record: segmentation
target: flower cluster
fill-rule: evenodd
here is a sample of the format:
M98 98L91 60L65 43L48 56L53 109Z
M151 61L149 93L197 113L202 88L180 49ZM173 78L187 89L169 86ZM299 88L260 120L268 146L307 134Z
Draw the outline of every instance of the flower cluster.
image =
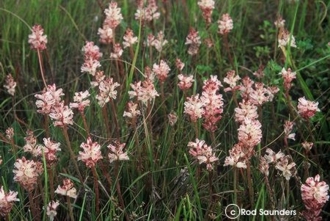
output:
M116 88L120 86L119 83L113 81L113 78L107 77L104 78L104 79L100 81L98 86L99 92L97 96L96 94L96 99L98 100L98 104L102 107L112 99L116 99L117 95L117 93Z
M19 201L19 199L17 197L18 192L10 191L7 193L5 192L3 186L1 186L0 193L0 214L1 216L6 217L10 212L12 208L15 201Z
M125 34L123 38L124 42L123 40L123 48L130 47L135 44L137 43L138 39L138 37L134 36L134 35L133 31L129 28L127 28Z
M69 124L73 125L73 111L66 105L64 105L64 101L62 101L61 96L64 95L62 91L62 89L56 89L56 85L54 83L53 85L49 85L43 90L42 94L37 94L34 96L38 99L36 102L36 106L41 109L37 110L37 112L47 115L54 121L54 126L64 127L65 126Z
M108 155L108 157L110 161L110 163L115 162L113 161L118 161L129 160L129 158L126 151L125 153L123 150L124 149L126 144L124 143L122 143L116 142L115 145L109 144L107 147L109 148L110 152Z
M74 186L73 182L69 179L65 179L63 180L63 184L62 186L58 185L57 190L56 188L55 193L65 196L67 196L75 199L76 197L77 199L76 188Z
M218 159L210 146L207 145L204 140L200 140L196 138L196 141L194 142L189 142L187 146L190 147L189 154L192 156L197 160L198 160L199 164L206 164L206 168L210 171L213 170L213 166L212 164L217 161L218 161Z
M220 81L217 78L217 76L211 76L209 79L204 81L203 90L201 97L201 99L203 103L204 110L202 115L204 120L203 125L206 130L213 132L217 129L217 122L222 118L221 114L223 113L223 106L224 104L222 95L218 93L219 90L222 85Z
M295 140L295 133L291 133L293 129L294 123L294 122L289 121L285 121L284 128L284 139L286 140L288 139Z
M90 104L90 100L88 98L90 95L88 91L87 90L83 92L75 92L75 96L73 98L74 102L69 104L70 108L77 108L79 112L83 112L85 108L89 106Z
M191 88L192 85L194 81L194 79L192 75L188 75L188 76L181 74L179 74L178 77L179 81L178 86L182 91L183 89L183 91L188 89Z
M274 151L269 148L267 148L266 151L266 153L263 158L265 159L267 164L274 164L276 169L282 172L283 178L284 176L286 180L290 180L291 177L296 175L296 165L293 161L291 156L289 155L285 155L281 150L277 153L274 152ZM261 164L259 167L259 168L264 174L268 175L268 167L267 165L267 170L265 173L265 168L264 166L261 170L260 168Z
M116 6L118 6L117 2L111 2L108 8L104 10L104 12L106 16L105 20L104 20L102 28L99 28L98 30L98 34L100 37L100 42L106 44L112 43L113 41L114 35L114 31L115 29L120 23L123 19L121 12L121 9Z
M227 13L222 15L221 19L218 20L218 25L219 33L222 35L228 34L233 28L233 21L229 14L228 15Z
M86 165L86 166L90 168L95 167L96 163L101 159L103 159L103 158L101 154L101 147L97 142L93 142L91 138L92 137L88 137L86 143L82 143L80 146L83 150L84 151L79 151L78 161L79 160L83 161Z
M153 64L153 69L152 69L156 76L160 82L164 83L167 78L170 71L171 70L168 65L164 60L161 60L159 64Z
M147 78L147 79L141 82L142 81L134 82L136 83L130 85L133 90L128 92L130 97L131 98L132 98L136 97L138 101L140 101L144 104L146 105L149 101L151 101L155 99L155 97L159 96L158 92L156 90L153 82L151 79Z
M278 40L278 47L284 48L285 47L290 43L290 47L297 47L296 45L294 36L291 35L289 31L285 28L285 20L280 17L274 22L274 23L277 28L279 29Z
M231 91L235 91L239 89L239 85L238 87L237 82L238 81L241 79L238 74L237 76L234 70L232 70L227 72L227 76L224 79L224 83L226 83L230 86L225 88L224 89L225 92Z
M49 139L51 138L45 138L43 139L44 145L43 147L42 145L42 149L45 155L45 160L46 158L47 165L51 165L55 163L57 160L56 152L61 151L60 147L60 143L56 143L51 140Z
M28 160L27 161L25 157L20 158L22 159L17 159L14 165L15 169L13 171L14 175L15 173L14 180L17 182L25 189L28 191L32 191L37 183L37 179L38 177L41 173L42 169L42 165L38 165L38 163L32 160Z
M235 144L229 151L229 156L226 156L224 164L224 166L231 166L239 168L247 168L246 161L245 152L244 154L242 146L239 142L238 144Z
M282 77L284 81L284 87L286 91L289 91L292 85L292 83L291 83L295 78L296 80L296 72L292 72L290 68L289 67L286 71L285 68L283 68L281 72L280 73L280 74Z
M44 34L44 29L39 25L34 25L32 28L32 32L28 37L28 42L30 45L32 49L39 50L41 51L46 49L47 40L47 36L42 34Z
M320 215L322 208L329 199L329 195L328 193L329 189L329 185L325 182L324 181L320 181L320 175L316 175L315 177L316 178L312 177L307 178L306 183L307 184L302 184L301 189L301 193L302 199L305 205L306 210L302 212L302 214L306 219L307 220L322 220L321 216Z
M298 107L298 113L301 114L299 115L305 119L309 119L313 117L315 114L315 113L320 111L320 109L318 107L318 102L316 102L310 101L305 99L305 97L302 97L298 99L298 104L297 109Z
M93 76L96 74L97 70L97 68L101 67L101 65L99 61L102 56L102 54L98 46L94 45L94 42L92 42L86 41L86 44L83 46L82 51L83 53L84 51L84 63L81 68L81 72L85 72L90 74Z
M143 23L147 22L151 22L152 20L156 20L160 17L160 13L157 11L158 9L157 5L155 0L148 0L148 4L145 8L143 2L143 0L139 0L141 1L138 1L138 8L135 14L135 18L136 20L140 20Z
M14 80L14 79L11 74L8 74L6 77L6 79L4 87L10 95L14 96L15 92L15 89L17 84Z
M47 206L47 210L46 213L50 220L51 221L53 221L55 216L57 215L57 211L56 210L59 205L60 205L58 201L50 201Z
M132 118L132 119L137 117L137 116L141 115L140 109L139 111L138 108L138 104L131 101L130 100L127 104L127 111L124 111L123 116L125 117Z
M198 31L197 32L194 28L190 28L188 35L186 38L186 40L185 45L189 45L188 52L188 54L192 55L196 55L198 53L201 42L201 40Z
M199 96L199 94L189 97L187 97L187 101L185 101L184 106L184 113L189 115L190 119L192 122L196 122L198 119L202 118L202 116L204 113L204 108L203 110L204 105Z
M164 35L163 31L161 31L157 34L156 38L153 34L149 34L145 43L144 44L149 47L152 46L159 52L161 52L163 48L168 42L164 37Z
M27 132L27 136L25 138L24 136L25 144L23 147L24 152L28 152L32 154L33 156L37 157L42 155L41 145L39 145L37 144L37 140L32 131L28 130Z
M198 0L198 5L202 11L203 15L203 17L208 25L211 24L212 18L211 19L213 9L215 8L215 4L214 0L200 0L199 2Z

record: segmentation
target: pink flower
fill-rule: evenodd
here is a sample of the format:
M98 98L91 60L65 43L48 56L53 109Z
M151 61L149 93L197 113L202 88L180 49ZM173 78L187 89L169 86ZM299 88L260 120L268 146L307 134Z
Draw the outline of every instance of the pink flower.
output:
M312 148L314 144L311 142L304 141L302 144L301 142L301 144L306 151L309 152Z
M246 158L244 153L242 145L239 143L237 144L235 144L229 151L229 157L228 155L225 159L224 166L228 166L228 165L239 168L247 168L246 162Z
M64 179L63 181L63 185L61 186L59 185L55 191L55 193L65 196L67 196L75 199L77 198L76 189L74 186L74 185L70 179Z
M251 148L257 145L261 142L262 134L261 128L261 124L258 120L248 119L250 118L245 118L238 129L238 139L245 147L249 147Z
M42 50L46 49L47 40L47 36L42 34L44 33L44 31L42 27L39 25L34 25L32 28L32 33L28 36L29 38L28 42L30 45L32 49L38 50Z
M307 100L306 101L305 97L302 97L298 99L298 104L297 109L298 107L298 112L304 119L308 119L313 117L315 114L315 113L320 111L320 109L318 107L318 102L315 102Z
M324 182L325 181L320 181L320 176L316 174L315 178L311 177L307 178L306 183L307 184L302 184L301 189L301 196L307 210L303 212L303 214L306 218L310 218L312 217L314 219L307 219L310 220L316 220L320 218L319 215L323 206L329 199L329 195L328 193L329 189L329 185Z
M108 154L108 156L111 164L114 161L118 161L129 160L129 158L126 151L125 153L123 150L124 149L126 144L124 143L120 143L118 142L114 144L116 145L109 144L108 147L111 153Z
M198 160L199 164L206 164L207 170L211 171L213 168L212 163L213 163L219 160L218 159L213 152L212 148L206 144L204 140L200 140L196 138L196 142L189 142L187 146L190 147L189 153L196 159Z
M67 124L73 125L73 111L66 105L64 105L64 102L60 102L59 104L53 107L49 116L54 122L54 126L65 127L63 126L69 125Z
M46 89L45 87L42 93L43 94L37 94L34 96L38 99L36 102L36 106L40 109L36 111L39 113L48 115L51 111L54 106L59 104L60 103L62 99L61 98L64 94L62 89L56 89L56 85L54 84L52 85L48 85Z
M217 78L216 76L211 76L209 80L204 81L203 90L201 98L202 103L203 101L204 110L203 115L204 121L203 125L206 130L213 132L217 129L216 123L222 118L221 114L223 113L223 106L224 104L222 95L218 93L219 89L220 89L221 83Z
M85 59L100 60L103 54L100 51L99 47L96 45L94 45L94 42L90 41L86 41L86 44L83 46L82 51L84 54Z
M264 155L264 157L269 165L269 163L277 163L277 161L285 156L285 154L281 152L281 151L280 149L278 153L276 153L272 150L269 148L267 148L266 151L267 154Z
M159 18L161 13L157 12L158 8L156 4L155 0L148 0L148 5L147 7L143 7L143 2L141 2L138 6L137 12L135 14L135 19L138 20L142 20L140 21L144 23L146 22L150 22Z
M86 143L82 143L80 146L83 150L84 151L79 151L78 161L79 160L83 161L86 165L86 166L90 168L95 167L96 163L101 159L103 159L102 155L101 154L101 146L96 142L92 142L92 140L89 136Z
M159 81L163 83L166 79L171 69L170 69L168 65L165 61L161 60L158 66L158 64L153 64L153 70L152 68L153 72L157 75L156 76L159 80Z
M128 92L131 99L132 98L137 97L137 100L142 102L142 103L146 105L148 102L154 100L156 96L159 96L158 92L157 92L153 83L150 79L147 79L142 82L140 81L130 85L133 90Z
M5 132L6 136L6 138L10 139L9 140L13 139L14 135L14 129L12 127L8 127L10 128L7 128Z
M109 27L107 26L102 27L104 28L99 28L97 33L100 37L99 41L104 44L109 44L113 42L114 35L114 31Z
M290 180L290 178L296 174L296 167L295 169L296 164L293 162L289 163L289 159L291 159L292 158L287 155L287 156L281 157L277 162L275 166L276 169L281 171L283 176L284 176L286 180Z
M64 105L64 102L62 102L57 105L53 107L49 116L54 122L54 126L64 127L65 126L69 124L73 125L73 111L66 105Z
M183 69L185 65L179 58L176 58L175 64L177 69L181 72Z
M60 143L56 143L50 140L50 138L43 138L44 146L42 148L45 155L46 162L50 165L51 165L58 160L57 159L56 153L61 150L59 146L60 146Z
M113 78L106 77L104 80L100 81L99 86L99 92L97 96L96 94L96 99L98 100L98 104L102 107L112 99L116 99L117 95L117 91L116 88L120 86L119 83L113 81Z
M4 86L4 88L6 88L8 93L13 96L14 96L15 92L15 87L16 89L17 84L14 80L14 79L11 74L8 74L6 77L6 82Z
M284 28L285 22L285 21L280 15L274 23L277 28Z
M83 47L82 50L84 53L84 63L81 68L81 72L86 72L94 76L97 70L97 68L101 67L101 65L99 61L102 56L102 54L98 46L94 45L94 42L92 42L86 41L86 43Z
M267 158L261 157L260 156L259 168L260 172L265 175L268 176L269 174L269 165L266 159Z
M60 205L58 201L52 201L48 203L47 209L46 213L50 220L53 221L55 216L57 215L57 211L56 210L59 205Z
M253 120L258 119L258 110L257 106L248 101L243 102L245 101L239 103L239 107L236 107L235 110L235 121L241 123L245 120L245 118L251 119Z
M111 28L111 29L115 29L120 23L123 19L123 17L121 13L121 8L116 7L118 6L117 2L112 1L109 5L109 7L108 8L104 10L104 12L106 16L106 18L104 22L103 26L107 26Z
M290 42L290 47L297 47L296 44L295 39L293 35L291 35L289 31L283 28L283 29L280 30L278 37L278 47L286 47Z
M194 28L190 28L188 35L186 38L186 40L185 45L189 45L188 52L188 54L192 55L196 55L198 53L199 47L201 43L201 40L198 31L197 32Z
M32 191L37 183L37 179L39 175L38 172L37 163L32 160L26 160L25 157L20 158L22 159L17 159L15 163L14 164L15 169L13 170L14 176L14 181L18 182L22 187L28 191Z
M295 133L291 133L293 129L294 123L294 122L289 121L285 121L284 128L285 139L290 139L295 140Z
M105 76L103 71L97 71L94 76L94 81L91 82L91 87L93 88L97 86L99 86L100 82L104 81L104 80L106 76Z
M37 157L42 155L42 153L41 146L37 144L37 140L32 131L28 130L27 132L27 136L25 137L24 138L25 142L26 142L24 146L23 147L24 152L30 152L33 156Z
M138 40L138 37L134 37L134 34L132 30L128 28L127 27L125 34L123 38L124 39L123 44L123 48L130 47L134 44L136 44Z
M115 59L119 59L121 56L123 52L123 50L120 44L119 43L115 43L114 45L113 43L113 52L111 52L110 57L111 58Z
M281 74L284 81L284 88L288 91L289 91L292 85L292 80L296 79L296 72L292 72L290 68L289 67L286 71L285 69L284 67L280 73L280 76Z
M224 82L228 84L230 86L224 89L225 92L231 91L235 91L239 89L239 86L237 86L237 80L238 82L241 78L237 75L236 75L234 70L232 70L227 72L227 76L224 78Z
M228 34L233 28L233 21L229 14L225 13L227 14L223 14L221 19L218 20L218 26L219 32L221 35Z
M71 103L69 104L70 108L77 108L79 112L83 112L85 108L86 107L90 106L90 100L88 98L90 95L87 89L86 91L82 92L75 92L75 95L73 99L74 101L74 103Z
M193 122L196 122L197 120L197 119L201 118L204 113L204 108L203 110L204 105L202 101L200 99L198 93L197 95L189 97L187 97L187 101L185 101L184 106L184 113L188 114L190 116L190 120Z
M1 187L0 192L0 215L4 217L6 217L10 212L12 208L15 201L21 201L17 198L18 192L10 191L7 194L4 190L2 185Z
M174 112L172 112L169 114L168 115L169 124L172 126L177 122L178 118L177 114Z
M214 8L215 3L214 0L200 0L198 3L198 5L202 11L203 15L203 17L208 25L209 24L210 24L212 20L211 19L212 12Z
M135 118L140 115L141 115L140 109L139 111L138 108L138 104L131 101L129 103L128 101L127 107L127 111L124 111L123 116L126 117L131 118Z
M178 86L180 89L184 91L184 90L188 90L192 85L194 81L193 75L185 76L187 75L179 74L178 77L179 81Z
M160 52L162 51L164 44L165 46L168 42L165 38L164 40L164 35L163 31L161 31L157 34L157 38L154 39L151 43L152 47L153 45L157 51Z

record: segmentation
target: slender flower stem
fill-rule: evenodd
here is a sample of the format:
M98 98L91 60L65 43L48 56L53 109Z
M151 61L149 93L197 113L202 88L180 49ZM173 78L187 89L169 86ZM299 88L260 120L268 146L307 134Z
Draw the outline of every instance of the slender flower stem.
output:
M91 136L90 135L90 133L89 128L87 123L86 118L83 111L80 112L83 122L84 126L84 127L86 131L87 137Z
M112 137L111 136L109 120L107 110L106 104L102 109L102 113L106 128L106 130L108 138Z
M75 155L72 149L69 137L67 132L67 128L68 127L64 126L62 131L65 138L66 142L70 155L70 157L73 163L77 173L80 181L82 185L84 182L82 176L79 169Z
M73 213L73 209L71 204L70 197L68 196L66 196L67 202L69 213L69 214L71 221L75 221Z
M37 51L39 64L41 73L41 76L45 87L47 87L47 84L45 78L44 71L42 63L42 59L41 52L39 49Z
M254 192L252 180L251 171L251 165L249 161L247 161L247 171L246 169L247 173L247 178L249 193L250 203L250 205L253 209L254 205Z
M94 184L95 198L95 202L97 216L99 213L99 192L98 181L98 177L97 172L95 167L90 168L92 169L93 176L94 180Z
M116 129L115 127L115 132L116 138L119 138L120 136L120 130L118 120L116 108L113 100L110 101L113 116L113 120L115 123Z
M41 220L38 211L37 213L37 209L34 203L33 196L33 191L28 191L29 202L30 208L31 211L33 215L33 219L37 221L40 221Z
M125 206L125 205L121 191L120 183L119 178L119 169L120 161L116 161L115 164L116 162L114 170L116 179L116 188L120 204L123 211L125 211ZM130 220L129 216L125 213L126 220Z

